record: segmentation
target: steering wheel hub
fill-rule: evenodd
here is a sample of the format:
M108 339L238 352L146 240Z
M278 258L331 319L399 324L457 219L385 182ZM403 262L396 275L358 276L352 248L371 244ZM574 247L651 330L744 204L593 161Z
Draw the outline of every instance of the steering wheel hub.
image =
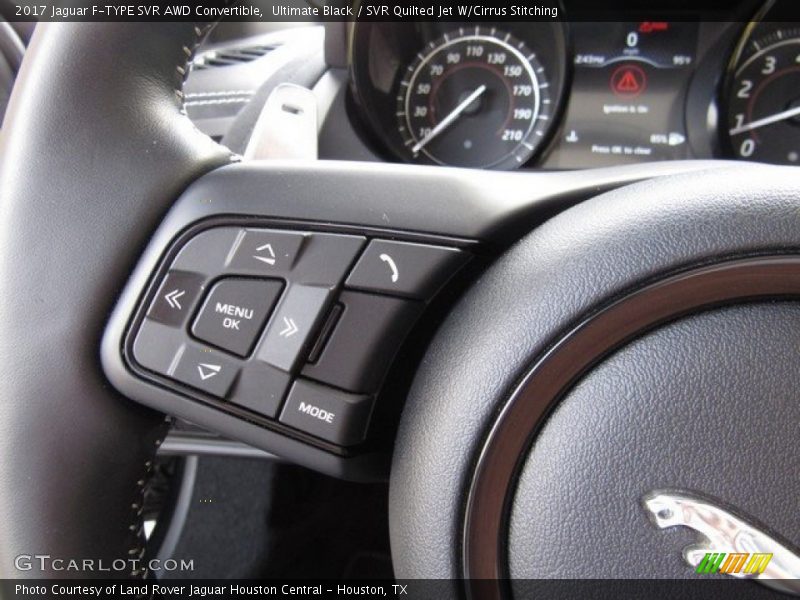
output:
M681 549L693 540L684 530L678 543L651 525L641 502L652 491L673 487L710 496L726 506L732 504L786 539L798 539L800 522L790 506L799 489L783 480L787 461L798 466L794 325L798 313L792 301L800 296L800 262L784 250L798 245L795 231L773 229L776 205L790 211L787 190L758 190L750 179L731 175L732 188L713 183L709 173L663 182L648 182L611 192L563 213L529 236L499 260L463 300L440 333L415 384L396 446L392 491L392 532L399 572L410 577L470 577L483 597L501 597L507 590L495 578L531 579L621 576L675 578L695 576L681 558ZM463 552L442 560L443 547L460 544ZM427 532L426 547L416 544L420 536L412 522ZM682 195L677 189L692 189L691 196ZM751 226L741 227L745 213Z

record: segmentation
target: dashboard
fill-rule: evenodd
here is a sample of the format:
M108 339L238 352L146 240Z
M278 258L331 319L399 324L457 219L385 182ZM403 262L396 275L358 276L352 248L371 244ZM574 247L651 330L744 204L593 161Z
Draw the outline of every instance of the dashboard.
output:
M320 106L319 155L322 159L373 160L491 169L579 169L671 160L720 158L800 165L800 25L794 0L741 0L715 12L704 6L711 0L696 0L696 10L660 11L627 21L569 20L570 10L579 0L563 0L565 20L476 22L440 21L362 21L296 28L242 23L222 23L214 30L217 38L205 41L186 83L186 111L200 129L241 153L254 120L245 110L260 90L288 73L310 76L307 81L293 75L287 80L314 88ZM29 33L16 31L7 23L0 22L0 111L2 115ZM326 66L319 57L324 42L328 73L313 83ZM343 50L330 61L329 50L339 39Z
M708 21L683 11L668 19L621 22L419 22L358 22L353 26L350 48L350 116L365 143L384 160L490 169L576 169L655 161L706 158L732 158L784 164L800 164L800 24L779 18L782 3L778 1L732 5L731 12Z

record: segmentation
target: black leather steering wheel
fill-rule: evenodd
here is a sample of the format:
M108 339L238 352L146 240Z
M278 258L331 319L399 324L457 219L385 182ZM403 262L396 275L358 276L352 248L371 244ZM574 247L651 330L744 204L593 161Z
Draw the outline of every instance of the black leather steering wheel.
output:
M3 299L0 321L2 404L0 408L0 564L8 577L65 575L15 568L15 556L46 550L51 556L114 559L142 556L141 492L164 426L163 416L116 393L100 363L100 346L112 312L142 290L159 259L152 247L187 225L173 207L179 196L205 219L234 213L345 230L396 231L470 242L490 265L453 309L425 353L403 413L393 455L390 517L396 574L403 578L636 576L681 578L692 574L679 557L690 531L668 536L651 526L639 503L644 493L675 487L709 495L753 517L792 545L800 542L798 425L800 412L796 333L800 324L800 181L794 168L704 163L646 166L584 174L499 174L393 165L232 165L233 155L198 132L182 112L181 89L189 58L206 30L193 24L71 24L38 26L7 113L0 157L0 287ZM266 444L302 461L305 442L272 433ZM360 459L330 455L319 469L351 477ZM183 397L179 408L202 419L213 410ZM261 430L249 423L239 437L260 444ZM480 592L490 598L511 592L499 583ZM589 196L596 196L548 220L554 213ZM125 287L133 271L138 288Z
M100 370L99 345L106 317L119 294L121 281L129 272L153 230L181 190L199 175L230 160L229 153L196 130L182 111L181 89L187 62L203 31L194 25L100 24L75 23L38 25L6 116L2 152L2 287L7 295L0 336L8 362L3 366L4 394L2 426L2 513L8 521L0 545L3 572L15 574L14 557L46 548L53 556L126 557L141 554L141 491L156 449L162 417L118 397Z

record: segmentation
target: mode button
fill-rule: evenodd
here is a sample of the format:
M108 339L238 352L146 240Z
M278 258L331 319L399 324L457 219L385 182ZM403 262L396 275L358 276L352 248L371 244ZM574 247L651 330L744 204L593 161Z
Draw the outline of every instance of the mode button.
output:
M354 445L364 440L373 402L370 396L351 394L300 379L295 382L291 389L280 418L281 422L292 427L341 446Z

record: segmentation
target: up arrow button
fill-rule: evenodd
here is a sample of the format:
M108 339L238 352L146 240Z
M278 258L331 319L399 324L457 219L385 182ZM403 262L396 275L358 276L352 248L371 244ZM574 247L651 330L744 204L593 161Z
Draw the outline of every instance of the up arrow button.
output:
M240 274L262 276L286 275L291 271L297 260L308 234L303 233L261 229L248 229L243 231L236 243L234 252L228 265L230 270Z
M276 256L271 243L267 243L255 249L259 254L253 255L253 258L266 264L270 266L274 266L276 262Z

